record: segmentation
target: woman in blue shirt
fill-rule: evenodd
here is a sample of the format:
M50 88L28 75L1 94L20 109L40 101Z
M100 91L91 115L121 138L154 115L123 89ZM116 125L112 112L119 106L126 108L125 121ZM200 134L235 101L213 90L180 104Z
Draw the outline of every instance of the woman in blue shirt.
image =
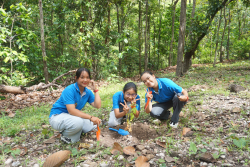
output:
M136 105L136 109L137 109L135 116L137 119L140 113L140 97L141 96L137 95L137 89L136 85L132 82L130 82L124 85L123 91L120 91L114 94L113 97L113 110L111 111L108 123L108 126L111 127L119 125L124 117L126 117L126 114L130 112L131 110L131 104Z
M101 100L98 92L98 88L94 81L91 79L89 70L85 68L79 68L76 72L76 77L75 75L76 83L70 85L65 88L62 93L59 99L56 101L51 110L49 118L50 125L56 130L61 132L61 140L67 143L73 143L79 141L82 132L85 133L95 129L102 121L98 118L82 112L81 110L87 102L91 105L96 108L101 108ZM86 87L89 86L92 90L93 88L93 92Z
M169 119L168 118L170 114L169 108L173 107L173 116L171 117L170 126L174 128L177 128L179 119L179 115L183 107L186 103L188 100L188 95L187 91L182 88L175 83L171 80L167 78L156 78L154 74L152 72L148 71L144 71L141 75L141 79L148 88L146 91L145 98L145 103L149 99L148 105L144 106L146 107L145 109L146 113L150 113L151 116L158 119L163 120ZM157 103L152 105L152 101L154 101Z

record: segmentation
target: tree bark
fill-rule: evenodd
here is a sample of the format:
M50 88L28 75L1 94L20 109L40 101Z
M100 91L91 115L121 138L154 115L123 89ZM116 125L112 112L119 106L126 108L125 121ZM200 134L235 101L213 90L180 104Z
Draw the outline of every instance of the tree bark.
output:
M49 80L47 65L46 57L47 59L45 48L44 32L43 16L42 0L39 0L39 4L40 18L41 34L41 46L42 50L43 62L44 71L45 83L47 84Z
M119 16L119 7L117 3L117 1L115 4L117 12L117 18L118 32L119 36L120 34L120 29ZM119 62L118 71L121 72L121 58L119 58ZM120 42L118 43L119 49L119 53L121 53L121 43Z
M224 24L224 28L221 40L220 51L220 62L223 62L224 48L222 52L222 49L224 36L227 25L226 13L225 15L226 11L225 13L226 7L224 7L224 21L225 19Z
M150 47L151 49L150 40L150 22L151 14L151 10L149 10L148 21L148 31L147 29L148 35L148 41L147 39L148 43L148 63L150 63Z
M161 33L161 27L162 15L160 15L160 20L158 34L158 58L157 69L159 69L160 59L160 47ZM160 6L160 0L159 1L159 8Z
M217 32L216 44L215 53L213 67L215 67L216 63L217 51L219 40L220 27L222 18L222 10L221 8L219 22Z
M230 14L230 6L229 8L229 12L228 25L228 32L227 45L227 60L229 60L229 52L230 48L229 50L230 42L230 25L231 21Z
M139 33L138 31L139 43L139 74L141 74L142 73L141 68L141 1L139 0L139 20L138 25Z
M236 4L237 2L237 6L238 20L238 24L239 32L238 39L242 38L241 37L241 22L240 13L239 4L239 0L237 0Z
M148 70L147 69L148 63L148 52L147 48L148 50L147 41L147 34L148 20L148 0L145 0L146 6L146 17L145 21L146 19L145 32L145 56L144 67L144 71Z
M170 47L169 62L169 66L172 66L172 62L173 52L173 48L174 34L174 29L175 17L175 13L176 5L178 2L178 0L175 1L175 2L172 0L173 7L172 10L172 25L171 30L172 34L171 39Z
M184 0L181 0L181 5L180 22L179 35L178 44L178 48L177 61L176 76L181 76L183 73L183 66L182 68L183 61L182 63L183 59L184 49L185 41L185 37L186 21L186 2L188 1Z
M107 46L108 51L107 55L107 59L109 59L109 53L110 55L109 46L109 42L110 28L111 24L110 11L110 6L109 2L110 4L109 0L108 1L107 6L108 18L107 33L105 41L106 46Z

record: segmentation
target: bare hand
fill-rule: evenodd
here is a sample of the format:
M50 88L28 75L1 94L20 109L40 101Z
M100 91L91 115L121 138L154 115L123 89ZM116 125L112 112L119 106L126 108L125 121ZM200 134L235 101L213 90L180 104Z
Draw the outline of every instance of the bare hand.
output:
M92 121L94 125L98 125L99 126L101 122L101 120L97 117L92 117L91 120Z
M180 101L184 102L187 101L187 96L176 96L178 97Z
M141 99L136 99L134 98L131 102L131 106L136 106L136 101L140 100Z
M120 103L123 107L123 111L126 115L129 111L129 107L127 105L125 99L124 101L125 105L121 103Z
M98 85L96 84L94 80L91 80L89 84L89 87L93 90L97 90L98 89Z
M136 114L134 114L136 118L138 118L140 113L137 109Z

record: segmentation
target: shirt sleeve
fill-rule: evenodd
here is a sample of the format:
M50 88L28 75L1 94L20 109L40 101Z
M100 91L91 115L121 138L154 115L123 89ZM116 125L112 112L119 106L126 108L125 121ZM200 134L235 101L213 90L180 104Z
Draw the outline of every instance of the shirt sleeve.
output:
M136 105L137 103L136 108L139 112L141 108L140 107L140 100L137 100L136 103ZM141 96L137 95L136 99L140 99L140 97Z
M89 97L88 100L89 105L90 104L94 102L95 98L95 96L91 90L88 90Z
M119 94L117 93L116 92L113 96L113 109L119 109Z
M65 89L62 93L61 95L63 100L63 104L65 105L70 104L75 104L75 101L74 94L73 90L68 87L66 88Z

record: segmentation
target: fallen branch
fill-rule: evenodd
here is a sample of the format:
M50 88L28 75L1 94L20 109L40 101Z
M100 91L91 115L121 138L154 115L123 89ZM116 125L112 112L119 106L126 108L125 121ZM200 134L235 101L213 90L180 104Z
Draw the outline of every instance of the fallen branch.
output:
M12 86L0 85L0 92L3 93L21 94L26 94L26 92L29 92L37 90L47 89L49 87L54 86L58 87L61 85L55 84L57 80L64 76L69 74L73 72L76 72L76 70L70 70L72 71L68 71L68 72L61 75L54 79L51 83L47 84L43 83L39 83L38 85L34 85L30 87L26 87L20 86L21 87Z

